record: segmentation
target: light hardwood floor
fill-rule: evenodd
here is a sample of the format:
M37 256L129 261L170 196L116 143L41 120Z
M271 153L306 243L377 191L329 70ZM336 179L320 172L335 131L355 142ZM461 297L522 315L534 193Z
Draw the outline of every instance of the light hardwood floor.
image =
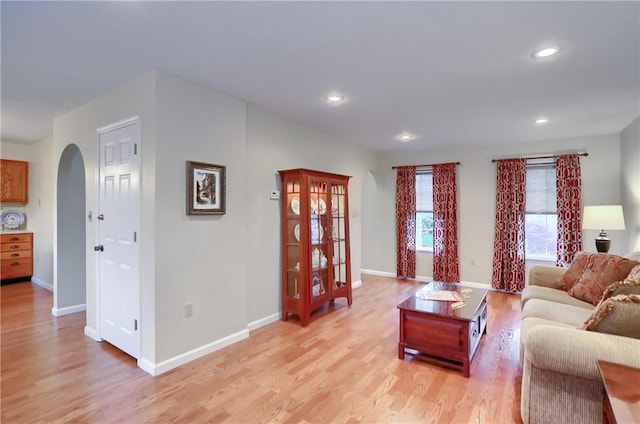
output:
M518 363L520 307L519 296L494 292L488 294L488 330L472 363L470 378L409 357L404 360L397 359L398 315L396 305L421 287L420 283L363 275L361 287L354 290L353 306L349 308L343 298L317 311L308 327L302 329L294 317L258 329L247 339L157 377L152 377L137 367L134 360L106 343L98 343L83 335L84 312L56 318L51 316L52 297L50 292L28 282L1 286L1 423L111 423L174 422L193 423L216 422L241 423L278 422L329 423L392 422L401 423L521 423L519 413L521 369Z

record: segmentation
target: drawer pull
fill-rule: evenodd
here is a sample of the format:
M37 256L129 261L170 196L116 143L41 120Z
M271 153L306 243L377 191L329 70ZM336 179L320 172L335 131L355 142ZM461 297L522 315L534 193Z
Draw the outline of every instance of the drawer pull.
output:
M20 265L20 262L13 262L9 265L11 266L15 266L13 267L18 266Z
M18 253L14 253L9 256L13 257L18 257L21 255Z
M11 244L10 249L18 249L21 247L18 245L12 245Z
M10 238L10 241L19 241L19 238L17 237L14 237Z

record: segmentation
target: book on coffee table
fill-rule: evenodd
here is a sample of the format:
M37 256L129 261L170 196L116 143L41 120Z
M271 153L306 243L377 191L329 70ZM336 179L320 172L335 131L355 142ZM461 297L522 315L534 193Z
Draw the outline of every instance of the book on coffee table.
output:
M417 295L423 300L446 301L450 301L454 302L463 301L463 297L456 291L452 290L438 290L440 291L425 290L423 289L418 291Z

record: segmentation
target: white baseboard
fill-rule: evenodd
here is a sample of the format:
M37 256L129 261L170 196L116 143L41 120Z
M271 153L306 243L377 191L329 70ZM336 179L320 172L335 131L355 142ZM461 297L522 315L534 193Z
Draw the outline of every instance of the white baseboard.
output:
M360 287L362 285L362 281L361 280L357 280L359 281L352 282L352 289L354 289Z
M52 310L52 315L57 317L67 315L78 312L86 311L86 304L82 304L78 305L75 305L63 308L57 308L53 307Z
M371 275L382 276L394 278L397 277L395 273L381 271L366 269L361 269L361 273Z
M370 275L383 276L393 278L397 278L395 273L366 269L361 269L361 273ZM479 283L475 282L461 281L460 283L468 286L480 288L489 290L493 290L490 284ZM413 280L421 282L432 282L434 278L425 276L416 276Z
M35 277L31 277L31 282L35 284L52 292L53 292L53 285L52 285L41 280Z
M371 275L388 277L393 278L398 278L396 274L391 272L382 271L367 269L361 269L361 273ZM431 277L417 276L415 278L410 279L413 280L424 282L429 282L433 281Z
M468 286L480 288L488 290L494 290L491 286L490 284L487 284L475 282L461 281L461 284L467 285Z
M88 326L84 326L84 334L94 340L95 341L100 342L104 341L99 336L96 330Z
M247 328L249 331L253 331L257 329L277 321L281 318L281 313L276 313L258 320L252 322L247 325Z
M246 329L190 351L176 356L156 364L154 364L143 358L138 360L138 366L152 376L156 376L213 352L249 337L249 330Z

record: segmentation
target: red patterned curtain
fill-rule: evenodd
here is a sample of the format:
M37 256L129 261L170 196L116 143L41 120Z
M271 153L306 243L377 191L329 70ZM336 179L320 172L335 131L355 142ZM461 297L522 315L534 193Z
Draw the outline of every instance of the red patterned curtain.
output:
M416 226L416 166L404 166L397 168L396 193L396 222L397 256L397 276L401 278L415 278L416 260L416 242L415 238Z
M434 281L453 282L459 282L459 270L457 224L457 198L456 165L452 163L434 165L432 169L433 173L433 212L434 216L433 229L433 277Z
M515 292L520 291L524 288L525 276L525 211L526 177L526 159L497 160L496 218L495 223L494 254L493 263L492 286L497 289Z
M581 171L579 157L577 154L559 156L556 160L556 182L557 214L557 266L568 266L573 261L575 253L582 250L581 208Z

